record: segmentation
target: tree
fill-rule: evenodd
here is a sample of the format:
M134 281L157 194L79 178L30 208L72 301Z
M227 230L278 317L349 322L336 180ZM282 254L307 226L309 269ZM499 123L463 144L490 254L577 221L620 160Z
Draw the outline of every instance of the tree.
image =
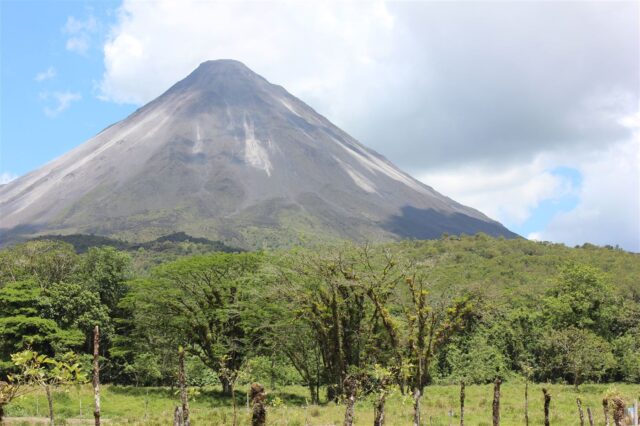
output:
M78 257L70 244L58 241L36 240L20 244L0 252L0 288L5 283L18 281L26 279L33 279L42 287L46 287L51 283L63 281L76 271L78 263Z
M549 333L543 343L543 352L540 363L542 369L547 372L547 377L562 377L569 378L576 387L586 380L599 380L609 370L614 367L615 363L610 344L605 340L591 331L572 327L562 330L555 330Z
M272 360L277 360L279 356L285 357L293 367L309 390L312 405L321 402L319 393L324 373L324 368L321 350L315 339L313 331L306 323L300 323L287 303L274 304L268 304L271 309L267 309L263 318L264 322L267 326L262 328L263 338L268 344L269 355Z
M99 325L106 335L113 332L108 309L105 305L101 303L98 294L77 283L58 282L52 284L42 291L42 296L39 303L42 317L54 320L59 327L69 330L77 330L83 333L85 337L85 349L90 352L92 332L95 325Z
M126 282L130 276L130 268L131 258L127 253L119 251L112 247L92 247L82 256L79 268L79 279L85 284L86 288L93 291L98 294L101 302L108 307L110 312L116 311L118 303L127 291Z
M371 342L378 331L370 328L376 324L372 317L374 313L367 301L366 291L359 281L358 268L361 266L355 246L347 244L336 249L298 250L280 261L279 280L279 294L289 307L297 324L304 324L308 329L322 360L324 381L327 385L327 396L329 400L335 400L343 394L345 380L351 370L358 369L365 364L363 354L372 355L375 349ZM292 363L306 376L307 383L313 383L310 374L314 367L298 357L288 349L288 353ZM313 356L312 348L304 353ZM312 398L317 398L312 389Z
M630 383L640 383L640 327L629 331L613 342L614 350L616 354L618 374L621 379Z
M3 424L3 420L5 413L5 407L12 402L12 401L29 392L30 388L25 386L18 382L14 383L9 383L4 381L0 381L0 424Z
M488 337L485 331L481 329L473 333L466 340L459 337L454 337L446 349L446 360L449 365L450 372L448 379L453 383L463 381L468 384L482 384L489 383L497 377L504 377L508 371L504 356L496 345L491 345L488 341Z
M60 360L54 359L31 350L26 350L13 354L11 357L14 364L19 370L18 374L8 376L10 381L15 386L29 386L40 387L45 391L47 398L49 410L50 425L54 426L54 417L52 389L59 386L86 382L86 376L77 360L77 356L72 353L65 354Z
M465 296L454 300L439 300L429 297L430 282L429 275L435 263L433 259L418 264L411 262L404 264L399 280L391 271L398 263L392 256L385 254L382 271L369 276L367 280L367 294L374 304L389 338L390 348L396 362L394 367L399 376L401 389L404 389L405 381L408 380L414 400L414 424L420 424L420 398L426 385L431 381L431 363L450 339L466 327L475 318L474 307L470 298ZM394 309L404 312L404 318L391 315ZM393 304L393 295L397 298ZM366 260L367 266L372 262ZM398 286L402 282L406 286ZM365 251L365 258L369 256Z
M431 381L430 372L431 363L438 353L450 340L455 335L465 328L475 317L473 301L467 296L463 296L450 301L442 301L430 304L428 300L428 281L425 273L418 271L405 280L411 294L411 302L405 309L408 328L408 336L406 348L406 355L412 367L410 371L410 381L413 388L420 390L421 395L425 385Z
M616 316L616 301L611 288L606 282L601 272L594 266L571 264L563 267L558 277L556 285L549 290L544 301L546 317L555 329L560 329L573 326L582 329L589 329L604 337L609 337L612 324Z
M0 367L7 368L11 367L12 363L8 361L11 354L28 346L42 353L50 355L76 347L82 343L83 335L76 329L62 329L53 319L43 318L40 312L40 306L43 291L38 283L34 280L26 280L8 283L0 291Z
M150 353L135 354L133 363L127 364L124 368L125 372L133 377L133 383L137 386L151 386L157 383L162 377L162 372L159 366L159 358L156 354Z
M150 279L137 281L133 286L132 296L137 310L136 316L137 327L150 328L157 334L168 333L175 346L182 344L208 367L217 372L225 394L230 395L233 377L243 365L249 346L243 315L250 305L245 299L248 282L254 279L261 262L261 255L253 253L231 254L220 253L211 255L186 258L160 266L153 271Z

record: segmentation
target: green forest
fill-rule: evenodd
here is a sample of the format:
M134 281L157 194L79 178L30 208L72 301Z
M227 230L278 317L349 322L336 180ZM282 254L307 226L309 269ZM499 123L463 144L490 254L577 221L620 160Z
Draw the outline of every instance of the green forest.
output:
M438 240L368 244L344 243L291 249L248 252L199 239L170 238L147 245L113 244L113 240L37 239L0 250L0 380L6 381L23 373L32 353L43 357L40 363L60 368L67 376L58 383L73 383L91 375L94 326L100 326L100 373L102 383L119 389L147 389L162 393L178 385L179 348L184 348L186 380L196 400L207 401L207 389L216 389L216 397L243 403L248 383L259 382L269 391L288 387L300 390L291 404L320 406L341 402L354 393L384 406L385 395L429 395L429 389L447 389L447 385L487 385L499 379L506 384L530 383L588 388L593 384L640 384L640 256L614 247L583 246L572 248L557 244L477 236L444 236ZM280 398L271 396L270 403L277 405ZM11 414L12 401L3 408Z

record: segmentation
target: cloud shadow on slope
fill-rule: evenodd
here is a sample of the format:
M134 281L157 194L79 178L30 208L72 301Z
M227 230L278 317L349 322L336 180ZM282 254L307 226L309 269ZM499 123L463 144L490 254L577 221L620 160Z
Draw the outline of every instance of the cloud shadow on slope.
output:
M464 234L471 235L481 232L495 237L502 236L506 238L518 238L519 236L497 222L488 222L465 215L461 213L445 214L432 209L420 209L410 206L406 206L401 209L401 214L392 216L381 226L386 230L402 238L413 239L436 239L441 237L443 233L458 235Z

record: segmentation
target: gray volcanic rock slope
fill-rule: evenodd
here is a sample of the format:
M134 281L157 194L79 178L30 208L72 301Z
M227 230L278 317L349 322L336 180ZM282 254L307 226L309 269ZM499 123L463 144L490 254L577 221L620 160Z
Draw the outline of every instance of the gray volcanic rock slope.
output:
M457 234L483 232L493 235L516 236L503 226L475 210L455 202L402 172L382 156L362 145L281 87L270 83L236 60L206 61L183 80L124 120L109 127L82 145L42 167L0 188L0 226L3 239L35 234L80 232L117 236L134 240L144 240L177 231L229 241L249 246L291 244L309 236L324 238L383 239L402 237L435 238L445 232Z

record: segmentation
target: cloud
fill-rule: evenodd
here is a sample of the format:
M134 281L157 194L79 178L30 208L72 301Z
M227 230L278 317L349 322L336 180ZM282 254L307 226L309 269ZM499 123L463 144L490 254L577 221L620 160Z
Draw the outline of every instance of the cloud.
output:
M72 52L85 55L89 49L91 44L91 37L98 29L98 22L94 16L90 15L85 20L80 20L72 16L69 16L63 29L64 33L70 36L66 42L66 49Z
M44 114L51 118L57 117L61 113L69 108L73 102L79 101L82 97L80 93L67 91L62 92L44 92L40 93L40 99L47 101L52 99L56 103L52 106L46 106L44 109Z
M100 85L103 99L139 104L152 100L206 59L237 58L271 81L281 84L366 144L384 153L393 161L410 170L477 161L521 161L542 151L571 146L589 149L626 138L630 133L611 117L627 115L637 106L640 69L637 4L613 2L561 3L542 2L484 3L414 2L287 2L251 3L251 9L243 2L137 2L125 0L104 47L105 72Z
M420 179L462 203L475 207L513 228L517 228L527 221L534 221L537 228L523 235L530 239L560 242L573 246L588 242L600 245L618 245L627 250L640 252L640 113L618 119L635 133L628 140L606 145L601 149L578 151L567 150L541 154L528 161L500 166L494 164L490 166L478 164L440 170L417 175ZM548 201L572 200L571 209L551 211L548 218L536 218L536 210ZM579 183L560 168L576 171L580 175Z
M40 82L54 78L56 75L56 71L54 67L50 66L50 67L43 71L38 73L35 77L35 81Z
M84 55L88 51L89 47L89 42L88 38L84 37L73 37L68 39L65 46L67 50Z
M359 73L363 81L373 81L387 55L394 24L393 19L383 3L278 2L254 2L249 6L244 2L160 2L152 3L125 1L120 11L118 22L111 30L111 35L104 47L106 69L101 86L104 98L118 102L137 103L147 102L161 93L178 80L184 77L205 60L223 58L239 59L258 72L309 100L328 106L337 103L354 83L353 72Z
M459 202L473 207L509 226L521 225L530 218L533 210L546 200L557 200L572 194L577 190L571 178L553 172L555 162L542 154L530 162L512 165L500 168L484 165L470 165L419 174L417 178Z
M588 242L600 245L618 245L628 250L640 252L640 137L636 136L634 139L611 146L599 152L595 152L580 166L583 177L583 184L579 194L580 202L574 210L557 214L545 228L536 233L536 239L563 242L570 245L576 245Z
M17 178L18 176L10 172L0 172L0 185L6 184Z

